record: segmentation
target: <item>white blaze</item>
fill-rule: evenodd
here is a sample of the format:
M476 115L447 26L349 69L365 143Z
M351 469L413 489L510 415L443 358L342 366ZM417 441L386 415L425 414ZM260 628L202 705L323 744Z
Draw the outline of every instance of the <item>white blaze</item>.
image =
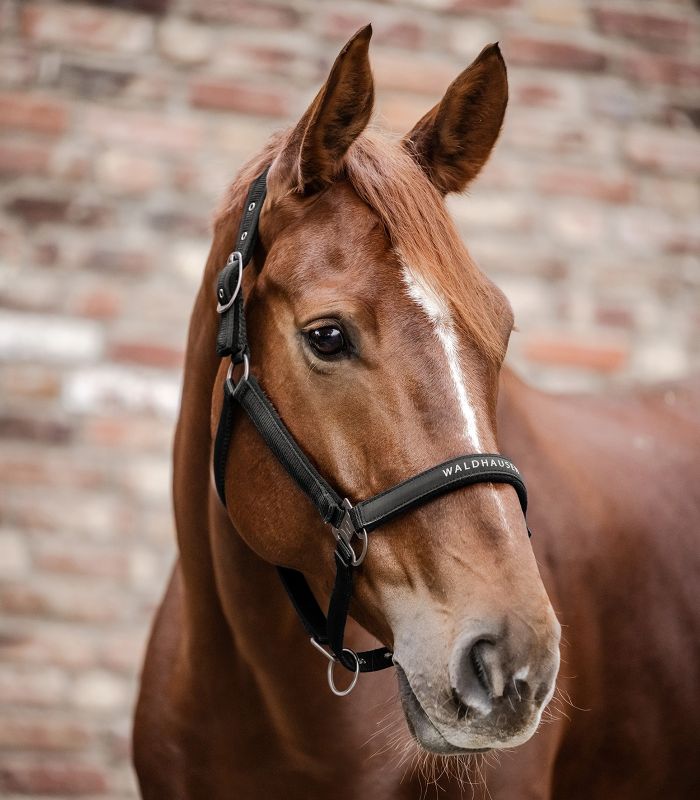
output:
M479 434L477 416L469 395L460 362L458 342L449 308L445 300L423 278L404 264L402 276L409 295L426 314L433 323L436 335L442 346L447 362L450 376L464 422L463 436L474 453L482 452L483 448ZM492 485L491 492L503 524L504 530L509 529L506 513L500 495Z
M445 300L432 289L421 276L415 273L409 267L403 266L403 279L409 295L426 314L433 323L436 335L442 346L448 365L448 369L464 422L464 438L477 453L482 449L478 430L477 417L468 393L460 362L458 343L449 308Z

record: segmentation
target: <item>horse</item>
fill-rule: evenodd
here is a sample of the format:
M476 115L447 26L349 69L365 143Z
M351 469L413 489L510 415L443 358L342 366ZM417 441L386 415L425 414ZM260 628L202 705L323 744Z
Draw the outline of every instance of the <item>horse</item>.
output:
M464 190L488 159L501 129L508 98L507 71L498 45L488 45L402 140L391 139L369 125L374 99L367 26L346 43L314 101L294 127L273 137L237 176L215 221L213 242L191 318L180 413L175 436L173 494L179 556L151 631L135 716L132 755L143 798L389 799L422 797L431 784L448 799L469 796L506 800L691 798L700 790L697 743L700 714L700 563L697 536L700 517L698 381L620 392L606 397L550 395L528 386L503 363L515 319L506 297L473 263L445 209L445 195ZM234 415L224 476L227 508L219 501L212 477L212 450L227 378L225 361L217 357L216 277L232 248L250 185L267 169L267 189L251 264L243 275L251 370L311 463L353 503L449 458L501 448L525 476L530 495L527 525L512 485L480 482L432 499L375 531L356 575L345 640L350 648L384 644L396 668L362 676L350 696L336 698L323 683L327 667L341 686L343 668L312 649L276 574L280 566L301 572L322 604L331 594L334 537L244 414Z

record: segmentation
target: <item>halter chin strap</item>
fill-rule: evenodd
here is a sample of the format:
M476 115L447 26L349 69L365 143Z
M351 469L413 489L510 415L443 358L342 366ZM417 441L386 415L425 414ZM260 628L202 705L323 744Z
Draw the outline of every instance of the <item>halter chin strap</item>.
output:
M361 672L375 671L392 666L392 654L386 646L358 653L344 647L344 633L352 595L354 570L362 564L367 553L369 533L394 518L444 493L481 482L508 483L515 489L524 514L527 508L527 492L519 471L511 461L499 454L470 454L445 461L353 506L347 498L342 498L318 471L290 433L256 379L249 371L249 355L242 289L242 274L254 251L260 212L265 198L267 169L253 182L246 199L235 248L218 277L217 296L220 322L216 351L222 357L230 356L231 361L224 386L224 398L215 441L213 465L217 493L225 507L225 473L236 407L244 410L269 448L331 529L336 542L335 552L336 576L326 616L322 611L302 572L278 566L279 576L313 645L329 659L328 678L331 690L341 697L353 689ZM336 689L332 671L338 662L354 674L350 687L343 690ZM236 365L241 365L239 378L234 382L233 372Z

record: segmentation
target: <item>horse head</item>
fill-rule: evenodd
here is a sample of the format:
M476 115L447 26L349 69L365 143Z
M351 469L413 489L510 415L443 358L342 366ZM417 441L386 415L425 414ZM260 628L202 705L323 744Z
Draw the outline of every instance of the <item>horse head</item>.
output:
M506 296L474 265L446 211L445 195L463 190L479 172L498 138L507 102L507 72L497 44L488 46L448 89L442 100L401 140L394 141L368 129L374 94L368 54L369 26L350 39L335 62L328 79L296 126L273 141L246 174L269 165L267 198L260 218L258 247L244 280L249 337L253 344L250 365L287 426L319 470L351 500L375 494L435 464L464 453L496 452L496 410L500 370L514 323ZM369 553L356 579L352 616L393 651L405 716L416 739L429 751L451 753L515 746L531 737L553 692L559 661L559 627L539 574L516 492L506 484L481 483L440 497L388 523L372 535ZM330 588L333 550L328 530L246 421L236 424L227 478L230 518L247 544L266 561L300 570L321 594ZM226 368L222 365L216 391L218 396Z

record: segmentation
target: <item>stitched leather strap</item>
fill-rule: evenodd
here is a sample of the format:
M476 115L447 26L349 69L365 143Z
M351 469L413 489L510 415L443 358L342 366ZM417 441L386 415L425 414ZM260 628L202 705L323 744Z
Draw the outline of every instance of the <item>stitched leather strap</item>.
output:
M388 490L357 504L350 512L356 530L364 529L369 532L392 519L446 492L481 482L509 483L516 490L523 512L527 511L527 490L518 470L510 460L499 454L472 454L448 460L398 484Z
M240 285L243 271L252 258L257 240L259 218L266 194L267 168L253 183L246 198L242 217L233 250L226 265L219 274L217 284L217 296L220 319L216 350L217 354L222 357L230 355L236 364L240 362L243 354L248 352L243 296Z
M243 408L268 446L298 486L309 498L319 512L324 521L334 526L338 526L345 512L342 506L342 499L320 474L297 443L280 418L276 410L253 375L236 392L236 399Z

